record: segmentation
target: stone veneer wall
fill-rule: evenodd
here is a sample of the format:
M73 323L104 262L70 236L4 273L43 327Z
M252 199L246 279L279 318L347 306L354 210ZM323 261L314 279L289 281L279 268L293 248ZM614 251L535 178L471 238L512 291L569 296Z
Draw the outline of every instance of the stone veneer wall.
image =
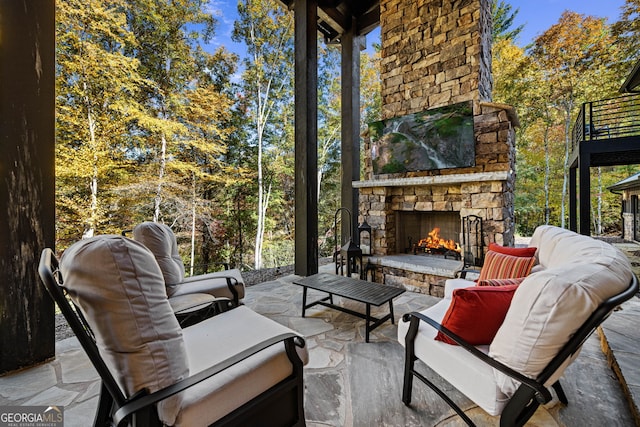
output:
M492 88L491 65L491 21L490 0L424 0L420 1L382 0L380 7L381 37L382 51L381 72L383 107L383 119L390 118L465 101L490 101Z
M491 242L512 246L514 235L515 140L514 124L518 123L512 108L500 104L478 103L479 112L474 119L474 132L476 139L476 166L472 167L379 176L373 177L370 157L365 156L365 181L356 182L353 186L359 189L359 222L366 220L373 228L373 250L376 255L394 254L399 252L395 239L396 211L459 211L461 216L476 215L483 219L483 226L485 247ZM370 153L369 141L365 139L365 153Z

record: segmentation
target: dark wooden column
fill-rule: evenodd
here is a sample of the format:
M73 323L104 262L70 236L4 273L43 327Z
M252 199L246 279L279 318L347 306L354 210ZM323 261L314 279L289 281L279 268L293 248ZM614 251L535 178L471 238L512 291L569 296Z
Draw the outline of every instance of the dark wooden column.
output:
M55 4L53 0L36 2L8 0L0 3L0 148L2 154L0 161L0 268L0 373L35 364L55 356L54 306L40 281L37 270L40 254L44 247L53 247L55 236L54 116Z
M353 188L352 182L360 180L360 51L365 39L356 35L356 23L352 22L351 28L341 37L341 109L341 161L342 169L341 192L341 206L347 208L352 213L351 226L348 226L348 218L344 210L342 218L342 241L345 242L351 237L355 243L360 244L357 240L358 209L359 201L358 190ZM349 235L351 230L353 235Z
M305 276L318 273L318 205L317 182L317 34L317 0L296 0L294 7L295 35L295 274Z

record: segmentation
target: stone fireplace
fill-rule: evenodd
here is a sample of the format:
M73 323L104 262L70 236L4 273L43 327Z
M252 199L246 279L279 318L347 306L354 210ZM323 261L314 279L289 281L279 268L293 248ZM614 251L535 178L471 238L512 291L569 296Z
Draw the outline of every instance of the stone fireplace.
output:
M409 248L433 228L439 226L441 236L459 242L463 241L462 218L472 215L482 219L482 237L474 245L486 247L491 242L508 245L513 244L514 221L515 147L514 126L518 125L514 109L507 105L490 102L491 86L491 24L489 0L427 1L409 4L398 0L381 3L382 71L383 120L465 101L473 102L473 129L475 144L475 164L469 167L374 175L371 158L371 142L366 135L363 146L365 155L364 180L354 182L353 187L359 190L359 222L366 221L373 227L371 264L375 265L376 281L400 285L415 291L441 295L444 280L453 276L462 266L462 261L437 258L418 257Z

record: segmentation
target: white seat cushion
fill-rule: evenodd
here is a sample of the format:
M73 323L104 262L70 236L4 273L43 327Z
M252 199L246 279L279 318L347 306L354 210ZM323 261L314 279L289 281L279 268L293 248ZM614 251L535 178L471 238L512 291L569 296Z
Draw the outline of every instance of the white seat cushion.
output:
M195 276L186 277L182 283L172 288L172 297L183 294L196 292L203 293L209 293L218 297L226 297L233 300L233 295L228 287L226 277L233 277L232 283L235 289L238 293L238 298L243 299L245 294L244 283L240 270L236 269L231 269Z
M453 296L453 291L458 289L476 286L476 282L470 280L459 278L449 279L445 280L444 297L446 299L451 300Z
M507 401L506 397L497 386L492 367L481 362L461 347L443 343L434 339L437 333L436 329L421 321L415 343L415 355L452 385L491 415L497 415L501 413ZM432 307L420 312L440 323L450 304L450 299L443 299ZM398 324L398 340L404 347L406 334L410 323L401 321ZM486 353L488 352L488 346L478 346L477 348Z
M292 374L292 365L287 356L283 344L279 343L245 360L215 376L183 392L181 410L176 421L176 426L209 425L286 378ZM254 312L245 306L241 306L232 310L211 318L183 330L186 351L192 375L235 354L264 339L281 333L292 332L287 328ZM301 359L306 364L308 360L307 348L296 348Z

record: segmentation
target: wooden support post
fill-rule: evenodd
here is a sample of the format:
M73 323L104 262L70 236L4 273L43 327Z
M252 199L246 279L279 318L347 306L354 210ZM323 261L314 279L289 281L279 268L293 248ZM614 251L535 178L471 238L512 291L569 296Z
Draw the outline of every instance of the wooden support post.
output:
M317 0L296 0L294 8L295 36L295 275L309 276L318 272L318 205L317 182L317 33Z
M46 247L53 248L55 241L55 71L55 2L1 1L0 6L0 120L1 137L0 182L0 271L2 275L0 286L0 374L47 360L55 355L55 334L54 305L41 282L37 270L41 252Z
M352 213L350 226L348 222L349 218L343 210L342 218L342 242L347 242L350 237L358 245L357 232L359 205L359 197L358 190L353 188L352 182L360 180L360 51L364 42L364 37L356 35L356 23L354 18L350 29L341 37L341 75L342 79L341 94L341 134L342 138L341 147L342 180L341 185L341 206L347 208Z

